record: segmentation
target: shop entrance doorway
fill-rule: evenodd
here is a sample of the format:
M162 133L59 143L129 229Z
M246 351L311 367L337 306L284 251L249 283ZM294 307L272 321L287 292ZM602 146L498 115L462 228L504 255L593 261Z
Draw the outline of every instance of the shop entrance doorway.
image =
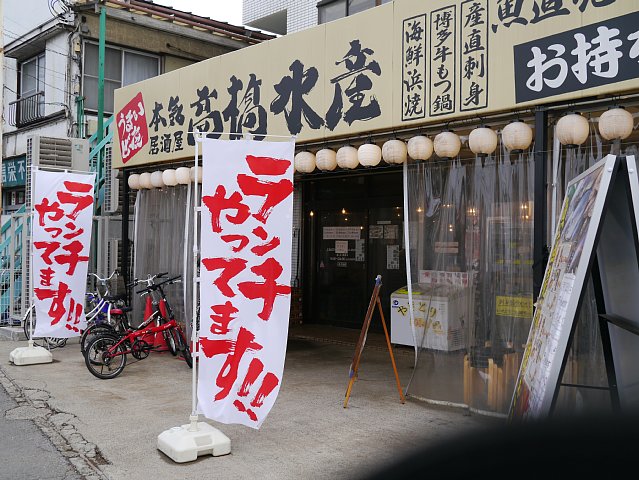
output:
M364 175L314 180L304 184L304 323L318 324L359 329L362 325L376 276L381 274L383 284L380 295L385 317L389 323L390 315L390 293L406 284L403 232L403 204L401 171L372 175ZM381 323L375 318L371 324L371 331L382 331Z

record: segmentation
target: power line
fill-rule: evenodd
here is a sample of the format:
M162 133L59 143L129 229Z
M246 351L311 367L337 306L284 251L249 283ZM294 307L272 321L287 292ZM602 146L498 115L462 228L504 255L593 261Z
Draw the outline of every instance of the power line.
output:
M49 47L44 49L47 51L54 53L55 53L73 60L75 60L75 57L67 53L56 50ZM25 35L20 35L5 28L3 32L4 33L9 37L15 40L22 38Z
M68 91L62 89L46 82L42 78L42 84L43 84L51 88L59 91L65 94L66 95L68 95ZM21 73L37 80L41 80L37 77L29 74L24 74L24 72L20 72L19 70L9 66L5 64L5 68L12 70L18 73Z
M55 76L60 79L66 81L67 77L67 76L64 72L60 72L46 67L39 67ZM23 69L14 69L11 67L7 67L12 69L13 70L18 71L20 72L22 76L27 76L29 77L38 79L38 77L30 74L25 73Z

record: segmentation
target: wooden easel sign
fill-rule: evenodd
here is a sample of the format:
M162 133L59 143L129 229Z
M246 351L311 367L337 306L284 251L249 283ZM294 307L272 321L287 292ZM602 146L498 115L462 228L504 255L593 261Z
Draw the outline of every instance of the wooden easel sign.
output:
M635 398L639 392L639 369L628 370L625 365L634 364L639 350L639 296L635 293L639 280L639 240L637 236L637 224L639 220L639 184L635 159L631 156L619 158L609 155L568 183L554 240L510 406L509 417L510 421L542 418L550 415L554 409L588 278L592 276L599 316L602 344L612 406L617 408L627 399ZM585 385L578 385L583 388L598 388Z
M401 403L405 403L405 399L402 391L388 332L386 325L382 307L379 297L379 292L382 285L381 275L377 275L373 291L366 314L360 335L357 343L353 360L349 368L349 378L350 378L345 397L344 408L347 408L348 401L355 381L357 377L358 370L361 357L365 344L368 331L376 305L379 311L389 352L399 394Z

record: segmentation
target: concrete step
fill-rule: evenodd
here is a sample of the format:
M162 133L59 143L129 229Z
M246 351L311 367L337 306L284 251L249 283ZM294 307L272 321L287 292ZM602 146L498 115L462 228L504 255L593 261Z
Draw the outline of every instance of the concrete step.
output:
M23 328L20 326L12 327L8 326L0 327L0 341L5 340L9 341L13 341L26 340L26 336L24 334Z

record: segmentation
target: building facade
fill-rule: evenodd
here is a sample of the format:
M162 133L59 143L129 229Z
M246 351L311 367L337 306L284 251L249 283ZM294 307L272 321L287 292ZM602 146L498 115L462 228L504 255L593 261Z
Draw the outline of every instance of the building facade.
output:
M145 1L74 1L56 2L55 8L47 8L47 2L42 0L7 3L4 8L4 64L2 144L2 242L3 274L21 268L21 254L15 251L27 238L10 238L23 217L11 218L11 214L18 215L29 196L29 173L32 165L94 171L110 161L110 156L100 151L90 152L101 139L113 134L108 122L114 112L114 91L119 88L257 43L274 37L258 31L198 16ZM108 176L101 175L98 213L117 216L121 213L119 181L107 165ZM7 294L8 284L3 281L2 296L3 316L8 308L18 316L25 301L26 291ZM118 217L109 232L104 232L105 246L98 255L107 255L106 244L118 245L121 234ZM122 253L115 247L108 262L95 261L92 265L115 266ZM104 65L102 73L99 67L100 41L104 40ZM99 132L100 123L106 126ZM100 106L100 92L104 94Z
M90 1L60 2L65 7L58 11L49 11L37 0L27 0L27 5L11 3L5 9L5 80L3 97L5 117L3 147L3 158L11 159L26 154L26 136L35 134L45 137L68 138L88 138L97 131L98 85L99 3ZM107 2L105 6L108 25L105 34L104 114L107 119L113 112L113 93L115 89L259 42L272 36L142 1L134 2ZM26 12L38 12L35 17Z
M243 0L243 24L283 35L296 32L313 26L346 17L389 2L391 0L325 0L318 2L314 0L269 0L265 1Z
M136 269L163 268L166 262L179 271L189 265L188 213L176 215L190 197L186 183L152 184L149 179L163 177L163 171L192 165L196 152L195 130L214 138L295 136L297 153L295 163L293 287L301 306L291 321L330 327L361 328L375 276L382 275L384 316L391 321L392 343L416 349L416 369L407 391L412 396L500 415L507 412L533 319L534 305L541 291L548 251L560 222L561 203L568 183L610 152L619 155L637 154L639 95L637 7L627 2L516 2L516 8L484 0L433 1L399 0L116 90L115 112L124 119L140 104L161 106L130 126L141 128L141 142L125 128L118 129L113 163L139 197ZM584 293L579 323L570 352L562 366L563 382L559 397L565 410L593 409L607 400L610 383L595 299L590 289ZM623 134L611 134L604 127L608 109L625 120ZM184 119L171 125L170 98L182 98ZM634 402L633 372L623 385L625 399ZM180 149L159 140L186 136Z

